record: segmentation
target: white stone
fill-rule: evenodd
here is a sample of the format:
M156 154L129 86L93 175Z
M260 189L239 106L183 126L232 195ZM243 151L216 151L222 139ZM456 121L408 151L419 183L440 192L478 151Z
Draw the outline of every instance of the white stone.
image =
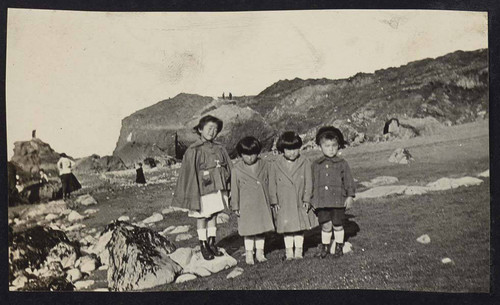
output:
M93 280L86 280L82 281L78 281L73 284L75 286L76 290L85 289L86 289L93 285L96 282Z
M118 221L128 222L130 219L130 217L125 215L121 216L118 218Z
M97 288L91 291L98 292L109 292L109 289L107 288Z
M190 228L190 225L183 225L179 226L170 226L161 232L164 234L168 235L184 233L188 232Z
M78 265L76 264L81 271L81 272L88 273L89 273L96 270L99 266L100 265L97 259L92 256L88 255L80 258L79 261L80 261Z
M190 234L188 233L183 233L178 235L177 235L175 239L176 242L187 240L191 239L192 238L194 237Z
M197 276L193 274L182 274L178 276L175 282L176 283L181 283L193 280L197 278Z
M346 242L344 243L343 252L344 254L349 253L353 251L352 248L352 244L350 242Z
M240 275L244 272L244 269L240 267L235 267L227 276L226 278L229 279L234 278Z
M369 188L377 186L388 185L393 184L398 182L400 180L396 177L390 176L379 176L377 177L372 179L368 182L361 182L360 184L368 188Z
M207 276L211 274L220 272L220 271L234 267L237 263L236 259L227 254L227 252L222 248L218 248L225 254L219 257L215 257L211 260L206 260L202 257L201 252L196 251L193 255L190 262L184 270L184 273L190 273L195 274L201 276Z
M66 279L70 282L75 282L81 279L82 278L82 274L80 270L77 268L73 268L69 270L65 273L67 274Z
M47 214L45 218L45 220L50 221L57 219L60 216L53 214Z
M162 214L158 213L153 213L151 216L143 220L142 223L145 224L153 223L158 222L163 220L163 218Z
M225 213L222 212L217 215L216 222L219 224L223 224L228 222L229 220L229 215Z
M28 278L26 276L22 275L20 276L18 276L12 283L12 285L18 289L24 287L24 285L28 282Z
M80 196L76 199L76 203L77 203L84 206L96 205L97 203L97 202L91 195L87 194L85 195Z
M429 244L431 242L430 237L426 234L423 235L417 238L417 242L424 244Z
M85 212L83 213L88 215L97 213L99 210L100 209L88 209L84 211Z
M174 207L170 207L175 211L187 212L190 210L188 209L183 208L172 206Z
M79 223L68 227L64 227L63 230L63 231L68 232L73 231L80 230L86 227L86 225L84 224Z
M391 195L399 195L404 194L404 193L408 186L404 185L395 185L391 186L380 186L372 188L360 193L357 193L355 198L357 199L370 198L374 198L383 197Z
M97 269L103 271L104 270L108 270L109 266L107 265L103 265L101 266Z
M450 258L446 257L447 258L444 258L440 261L444 264L452 263L452 260Z
M72 210L74 211L69 212L71 213L67 216L68 221L73 222L82 220L86 217L80 214L76 211Z
M439 191L451 189L456 188L463 186L470 186L482 184L483 180L476 178L472 177L452 178L448 178L444 177L446 178L441 178L434 182L427 184L427 187L432 191Z
M166 208L165 208L160 212L164 215L170 214L170 213L174 212L174 209L172 207L168 207Z
M480 177L486 178L490 177L490 171L489 169L485 171L480 173L479 175L478 173L478 177Z
M185 247L181 248L178 248L178 249L172 253L168 255L171 259L184 269L190 262L192 258L193 254L193 249Z

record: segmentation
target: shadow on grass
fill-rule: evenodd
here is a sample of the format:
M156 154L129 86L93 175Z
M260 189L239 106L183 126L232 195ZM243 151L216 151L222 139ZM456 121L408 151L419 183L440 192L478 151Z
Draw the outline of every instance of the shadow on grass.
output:
M217 243L217 246L224 248L230 256L231 255L244 247L244 243L243 238L236 231L233 234L229 235L222 239ZM265 234L265 250L266 254L277 250L282 250L285 248L283 234L279 234L275 232L270 232ZM307 252L311 248L317 248L321 241L321 225L310 230L304 231L304 252ZM360 229L359 225L351 219L356 217L350 214L346 214L346 218L344 219L345 241L347 241L352 237L356 236Z

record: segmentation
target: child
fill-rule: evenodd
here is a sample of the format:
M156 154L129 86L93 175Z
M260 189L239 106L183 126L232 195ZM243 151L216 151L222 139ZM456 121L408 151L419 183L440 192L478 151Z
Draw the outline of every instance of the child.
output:
M227 206L228 194L230 187L230 173L232 165L229 155L222 145L214 141L222 129L223 123L219 118L208 115L201 118L198 125L193 128L201 138L188 147L184 155L176 187L172 205L190 210L187 216L197 218L197 231L203 257L207 260L212 260L216 256L224 255L215 245L216 229L216 215Z
M136 167L136 183L143 184L147 183L146 182L142 166L142 163L139 162Z
M236 147L238 154L242 160L233 167L231 174L231 207L239 217L238 224L238 231L241 236L244 236L244 241L246 253L246 263L250 265L254 265L254 246L256 249L256 258L258 262L263 262L267 261L264 255L264 232L274 231L273 219L269 203L268 180L268 167L265 161L261 160L259 156L261 149L261 143L255 138L250 136L244 138L239 141Z
M284 233L284 239L286 251L286 259L289 260L293 258L298 259L303 258L303 231L310 229L314 226L315 217L310 217L313 213L308 214L308 210L312 193L312 185L311 166L310 161L300 155L299 150L302 145L302 141L298 134L291 131L287 131L280 136L277 143L277 150L284 155L278 159L272 164L269 175L269 189L272 207L274 208L276 215L276 229L278 233ZM295 244L295 254L293 250Z
M313 162L312 168L313 178L313 196L311 202L322 228L321 238L322 242L321 249L319 256L325 258L335 243L334 253L334 257L337 258L343 255L344 231L343 224L343 220L345 216L345 210L351 207L355 193L355 184L348 163L343 159L338 156L338 150L345 147L345 142L342 133L336 128L331 126L327 126L319 129L316 136L316 144L320 146L323 156ZM332 227L333 225L334 242L330 248L332 233Z

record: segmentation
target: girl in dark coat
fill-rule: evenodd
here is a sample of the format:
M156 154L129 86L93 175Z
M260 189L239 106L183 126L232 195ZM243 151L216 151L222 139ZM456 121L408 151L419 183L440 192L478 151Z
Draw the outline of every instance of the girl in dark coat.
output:
M202 255L206 260L210 260L217 256L224 255L215 245L217 214L227 206L228 194L230 187L230 175L232 163L225 148L214 140L222 129L223 123L219 118L208 115L201 118L198 125L193 128L200 135L200 139L190 146L185 152L173 199L172 205L190 210L187 216L197 218L197 231L200 242Z
M136 183L143 184L147 183L146 182L142 166L142 163L138 163L138 164L136 168Z
M246 253L246 263L250 265L254 265L254 248L256 248L256 258L258 262L263 262L267 260L264 255L264 237L263 233L274 231L273 219L270 207L270 202L268 188L268 167L265 161L258 158L261 150L261 144L256 138L248 136L239 141L236 147L238 154L242 160L233 167L231 174L231 208L239 216L238 223L238 233L244 237L244 242Z

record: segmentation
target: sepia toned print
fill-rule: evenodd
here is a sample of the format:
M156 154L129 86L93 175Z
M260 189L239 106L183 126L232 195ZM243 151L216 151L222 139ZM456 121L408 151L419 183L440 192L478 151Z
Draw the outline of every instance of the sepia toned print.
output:
M9 291L140 291L352 289L487 293L490 289L489 68L487 13L437 10L330 10L231 12L99 12L9 9L7 26L6 110L8 154Z

